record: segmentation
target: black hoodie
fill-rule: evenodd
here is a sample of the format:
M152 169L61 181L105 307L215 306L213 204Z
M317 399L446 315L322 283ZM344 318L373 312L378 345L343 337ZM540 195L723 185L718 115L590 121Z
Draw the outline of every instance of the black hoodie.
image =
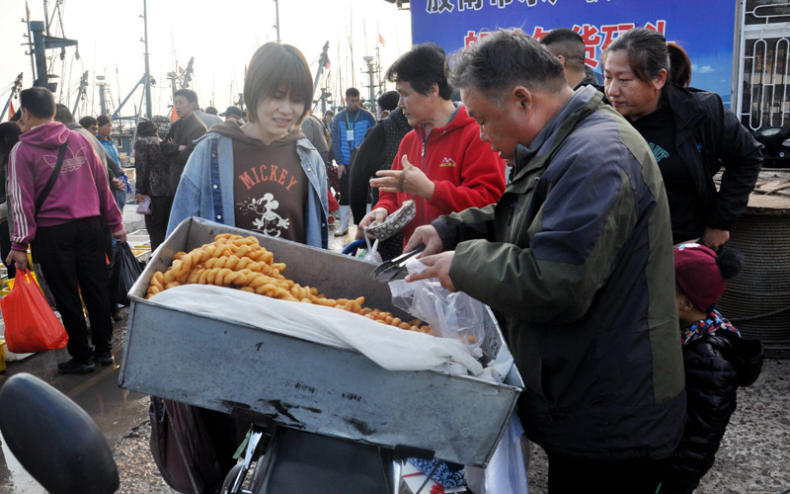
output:
M236 223L238 227L263 233L267 235L304 243L305 239L305 227L304 212L309 183L301 165L296 149L296 143L302 136L298 128L281 139L265 145L261 140L246 135L236 123L225 122L212 127L211 131L232 138L234 171L233 191Z

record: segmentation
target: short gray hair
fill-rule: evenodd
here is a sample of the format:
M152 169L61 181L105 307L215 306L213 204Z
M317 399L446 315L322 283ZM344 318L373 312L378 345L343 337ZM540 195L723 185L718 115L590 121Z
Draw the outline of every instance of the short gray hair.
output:
M492 92L509 89L517 85L523 85L530 89L540 89L551 92L556 92L567 86L562 65L558 59L537 41L521 32L500 30L488 36L459 55L455 61L450 80L456 88L474 88L487 92Z

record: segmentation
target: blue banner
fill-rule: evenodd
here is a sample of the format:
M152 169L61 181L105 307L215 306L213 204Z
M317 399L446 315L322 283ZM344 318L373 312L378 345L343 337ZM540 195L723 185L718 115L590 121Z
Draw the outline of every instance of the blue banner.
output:
M413 43L436 42L449 54L470 45L497 29L519 29L538 39L554 28L564 27L573 29L579 33L586 45L586 63L598 73L602 71L600 60L601 54L620 33L635 27L644 27L661 32L668 40L676 42L686 50L692 62L692 87L718 92L726 104L730 104L732 84L733 44L736 2L732 0L665 0L658 2L639 0L411 0Z

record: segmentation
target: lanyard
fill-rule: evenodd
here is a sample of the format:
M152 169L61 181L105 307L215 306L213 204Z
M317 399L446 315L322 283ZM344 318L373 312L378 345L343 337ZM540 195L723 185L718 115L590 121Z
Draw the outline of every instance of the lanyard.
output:
M352 129L351 121L350 123L349 119L348 114L350 112L346 111L344 116L346 121L348 131ZM361 111L359 110L358 109L354 119L354 124L356 123L360 115Z
M354 126L349 120L348 111L345 112L345 118L347 126L347 132L350 133L347 139L347 142L350 155L353 151L354 143L357 137L353 133L355 130L355 125L362 111L358 109L353 122Z

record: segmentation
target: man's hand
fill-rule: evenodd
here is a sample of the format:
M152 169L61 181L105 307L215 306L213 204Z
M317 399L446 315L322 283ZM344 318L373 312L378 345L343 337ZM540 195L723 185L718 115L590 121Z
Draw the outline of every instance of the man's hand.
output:
M15 264L17 270L23 270L27 268L27 260L28 262L27 253L24 251L12 250L9 254L6 260L6 265Z
M438 254L420 258L420 261L429 268L420 273L414 273L407 276L406 281L414 281L431 278L439 278L442 287L452 292L457 291L449 275L450 269L454 254L454 251L449 251Z
M419 255L423 257L432 255L443 251L443 244L436 229L431 225L424 225L417 228L409 239L404 249L404 252L408 252L414 249L421 244L425 245L425 250Z
M121 229L117 231L112 233L113 238L117 239L121 242L126 242L127 240L127 235L125 229L125 228L122 224Z
M403 170L381 170L376 172L377 178L371 179L369 184L373 187L379 187L381 191L391 193L404 192L417 195L429 200L432 198L435 188L434 182L427 177L421 169L412 165L408 160L407 156L403 154L401 162Z
M143 202L147 196L143 194L139 193L136 193L135 196L136 201L139 203Z
M718 250L722 246L730 239L730 232L726 230L714 229L707 226L701 240L702 244L714 250Z
M342 179L343 176L346 172L346 166L344 165L337 165L336 168L336 173L338 180Z
M364 236L364 230L372 224L375 223L380 223L384 221L388 215L388 211L384 208L376 208L371 211L363 217L358 226L356 236L357 239L362 239Z
M125 190L125 185L123 181L119 178L113 178L110 182L111 188L118 190Z

